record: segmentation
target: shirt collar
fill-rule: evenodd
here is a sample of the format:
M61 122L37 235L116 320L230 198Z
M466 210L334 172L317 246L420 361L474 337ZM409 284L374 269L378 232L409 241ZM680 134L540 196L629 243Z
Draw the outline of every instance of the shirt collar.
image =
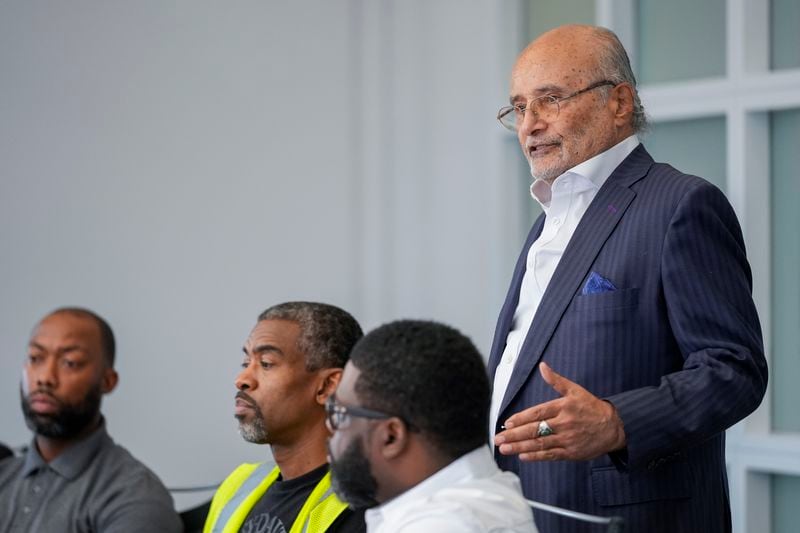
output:
M481 446L462 456L437 472L393 499L376 508L367 510L365 516L367 520L376 523L386 522L392 523L405 517L409 505L432 496L441 490L452 487L462 481L491 476L497 468L488 446Z
M580 176L588 180L594 185L595 189L599 189L618 166L639 144L639 138L634 134L605 151L571 168L555 179L553 183L569 174ZM531 196L545 208L549 206L552 195L551 185L540 179L536 179L530 187Z
M106 430L104 421L102 418L99 427L86 438L70 446L48 464L41 456L38 450L35 437L27 451L22 471L22 476L26 477L34 473L41 468L48 467L64 478L72 480L85 470L103 446L113 442Z

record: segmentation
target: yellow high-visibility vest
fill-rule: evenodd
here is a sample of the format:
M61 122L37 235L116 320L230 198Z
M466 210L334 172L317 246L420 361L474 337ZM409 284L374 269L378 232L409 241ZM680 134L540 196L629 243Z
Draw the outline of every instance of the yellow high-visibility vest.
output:
M249 513L258 501L279 476L280 472L277 466L269 470L269 466L263 463L247 463L239 466L229 475L216 491L203 529L203 533L234 533L239 531ZM291 528L289 533L324 533L328 528L347 507L347 504L338 499L331 489L330 471L319 482L306 500Z

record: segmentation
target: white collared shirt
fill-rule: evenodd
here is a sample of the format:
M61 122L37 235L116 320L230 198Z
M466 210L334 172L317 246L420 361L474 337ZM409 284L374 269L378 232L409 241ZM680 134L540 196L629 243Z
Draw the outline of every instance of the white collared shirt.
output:
M366 511L365 517L368 533L501 533L536 533L532 512L522 494L519 479L514 473L499 471L488 446L482 446L466 454L405 492L380 506Z
M543 180L536 180L531 186L531 195L542 207L546 216L541 234L529 249L524 277L522 281L519 299L502 357L498 364L494 378L492 402L490 413L490 442L493 442L500 407L521 349L544 293L563 254L582 217L602 185L616 168L639 144L638 137L632 135L609 149L579 164L556 178L551 186Z

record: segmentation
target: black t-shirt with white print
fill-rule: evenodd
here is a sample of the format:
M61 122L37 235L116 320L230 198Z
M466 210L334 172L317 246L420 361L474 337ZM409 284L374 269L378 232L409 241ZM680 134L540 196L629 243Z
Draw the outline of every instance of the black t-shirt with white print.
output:
M320 481L328 471L329 467L325 464L301 476L290 480L284 481L281 476L270 486L266 492L251 510L240 529L240 533L288 533L308 497ZM326 531L330 533L366 533L363 511L355 512L348 508L343 511Z

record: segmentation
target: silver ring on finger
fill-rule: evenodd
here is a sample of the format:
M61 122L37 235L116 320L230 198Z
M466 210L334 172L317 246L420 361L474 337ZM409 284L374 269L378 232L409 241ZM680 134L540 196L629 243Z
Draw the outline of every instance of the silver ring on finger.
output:
M543 420L539 422L537 433L537 437L543 437L548 436L554 434L554 432L547 422L547 421Z

